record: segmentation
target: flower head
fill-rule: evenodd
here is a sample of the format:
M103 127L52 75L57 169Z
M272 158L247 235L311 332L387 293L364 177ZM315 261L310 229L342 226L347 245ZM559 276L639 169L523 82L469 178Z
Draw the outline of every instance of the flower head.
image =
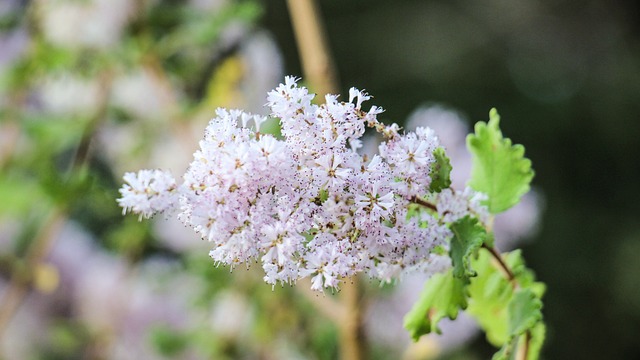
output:
M147 217L170 208L180 207L179 218L213 246L210 255L215 262L233 266L261 261L267 284L292 283L303 277L310 277L314 291L338 287L343 278L362 272L384 281L390 281L413 269L427 269L437 255L432 252L435 246L445 246L450 235L445 222L470 212L479 213L483 211L477 196L469 192L458 194L446 189L439 195L431 195L437 200L438 212L408 216L411 197L428 195L431 169L438 140L431 130L423 128L402 135L398 125L385 126L376 119L383 109L373 106L367 112L361 108L370 95L353 88L349 91L349 102L340 102L336 95L327 95L323 105L312 104L314 96L293 77L288 78L266 96L272 117L280 119L282 138L260 133L260 125L267 119L237 110L218 109L209 124L179 187L168 173L144 170L137 174L127 173L119 202L124 209ZM380 146L380 154L368 160L356 152L366 126L375 128L388 140Z

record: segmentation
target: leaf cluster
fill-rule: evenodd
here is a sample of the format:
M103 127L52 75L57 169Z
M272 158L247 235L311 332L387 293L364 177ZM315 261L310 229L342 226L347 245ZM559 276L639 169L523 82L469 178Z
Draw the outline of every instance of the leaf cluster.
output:
M441 333L437 323L444 318L455 319L462 309L472 316L484 331L489 342L500 349L493 359L538 359L545 334L545 327L541 310L545 285L535 280L533 272L527 268L519 250L501 254L493 247L493 234L476 218L467 216L449 225L453 234L449 244L449 254L453 267L446 272L434 275L426 283L419 299L405 318L405 326L414 340L432 332ZM530 161L524 157L524 148L520 145L512 145L511 141L503 137L499 127L499 114L492 108L489 123L479 122L475 128L475 133L468 136L467 145L473 156L473 170L469 185L475 190L487 194L486 205L492 215L504 211L519 202L521 197L527 192L534 173ZM437 181L434 190L450 186ZM439 163L448 165L448 161L440 159ZM435 179L448 178L439 174Z

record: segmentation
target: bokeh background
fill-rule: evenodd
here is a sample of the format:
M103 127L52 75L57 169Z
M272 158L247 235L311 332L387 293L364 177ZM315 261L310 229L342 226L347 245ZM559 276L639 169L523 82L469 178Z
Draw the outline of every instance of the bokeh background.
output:
M238 107L264 114L265 94L288 74L302 75L285 1L163 0L0 0L0 351L5 359L163 359L167 358L332 359L337 355L336 330L298 289L265 286L258 270L216 268L207 255L207 245L173 218L139 222L135 216L123 216L115 201L123 172L147 168L169 169L179 176L186 168L208 121L217 106ZM640 357L640 234L640 140L640 5L634 1L515 0L441 1L326 0L319 3L343 93L352 86L366 89L385 110L383 121L434 126L451 152L458 183L463 183L468 160L461 147L474 122L487 119L490 107L499 108L504 134L524 145L536 171L533 194L502 221L502 248L522 247L528 263L548 286L544 311L548 329L544 359L634 359ZM424 281L418 277L390 287L368 282L367 332L372 358L443 359L486 359L494 351L466 318L445 326L445 335L411 344L398 323Z

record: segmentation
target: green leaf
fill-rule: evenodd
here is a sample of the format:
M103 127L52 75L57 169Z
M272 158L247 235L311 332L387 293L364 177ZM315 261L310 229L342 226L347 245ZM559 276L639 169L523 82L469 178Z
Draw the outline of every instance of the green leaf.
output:
M546 328L543 322L539 322L528 332L530 333L520 336L514 337L507 342L492 358L492 360L515 360L519 358L518 355L524 350L518 349L522 346L526 346L524 342L528 341L527 348L527 353L526 360L539 360L541 350L546 334Z
M446 155L444 148L439 147L434 150L433 154L435 158L435 164L433 164L430 175L431 179L430 190L433 192L439 192L444 189L449 187L451 185L450 174L452 167L449 159Z
M472 278L467 288L469 296L469 305L467 309L467 313L473 316L486 334L487 340L494 346L501 347L509 340L508 331L507 309L513 293L513 288L511 284L504 275L492 264L492 257L488 251L480 251L477 258L472 262L472 266L479 274L479 276Z
M486 231L477 219L466 216L450 225L453 235L450 244L450 254L453 266L453 276L463 279L465 284L468 284L469 278L478 275L471 267L471 258L482 245L486 235Z
M449 272L437 274L432 277L426 282L419 299L414 305L410 312L404 318L404 326L409 332L413 340L417 341L422 335L430 333L434 331L440 334L440 330L437 325L440 320L445 317L452 319L456 318L460 309L465 309L467 305L465 293L465 284L461 279L454 277L451 271L447 271Z
M493 263L492 258L488 251L482 251L473 265L481 275L473 279L467 288L469 293L469 306L466 311L474 316L487 335L487 340L496 346L502 348L494 355L493 360L516 359L524 351L525 343L528 350L527 359L538 359L545 334L545 327L542 321L542 303L541 298L544 292L544 284L535 281L533 273L525 267L520 251L502 254L503 260L512 271L518 284L518 289L514 287L498 269Z
M467 288L469 299L469 305L466 311L475 318L486 334L487 340L495 346L502 347L514 337L510 327L510 321L514 320L509 310L514 298L513 285L497 267L494 260L489 251L479 251L478 257L472 260L472 267L478 272L479 276L472 278ZM502 258L513 273L520 287L534 294L539 300L542 296L545 289L544 283L536 282L534 275L525 265L520 250L502 254Z
M516 360L517 349L518 339L514 338L503 346L492 358L492 360Z
M542 303L536 294L530 289L525 288L516 291L508 307L509 321L509 332L512 337L521 335L535 326L535 324L542 320L542 312L541 314Z
M472 175L468 184L475 190L488 195L487 205L491 213L495 214L505 211L517 203L522 195L529 191L531 181L534 175L530 160L524 157L525 148L520 144L512 145L511 140L503 137L499 124L500 118L495 108L490 113L490 119L488 124L484 122L478 122L475 127L475 134L470 134L467 138L467 146L473 157Z
M531 269L527 268L521 253L521 250L517 249L509 253L503 253L503 257L508 266L510 267L520 287L529 289L535 293L541 299L546 290L546 286L543 282L536 282L535 275Z

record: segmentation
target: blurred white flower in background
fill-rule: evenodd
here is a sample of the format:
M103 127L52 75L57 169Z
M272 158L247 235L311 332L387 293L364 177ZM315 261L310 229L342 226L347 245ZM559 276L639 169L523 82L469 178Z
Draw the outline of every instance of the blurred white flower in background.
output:
M48 40L57 45L67 47L107 48L118 43L128 21L133 14L136 2L129 0L38 0L43 31L42 32Z
M183 292L158 293L151 289L143 271L129 266L123 258L106 253L97 246L94 239L77 225L69 222L58 238L50 255L50 261L59 269L61 281L60 288L55 295L58 302L67 304L73 311L72 315L85 324L100 344L99 354L107 358L130 359L142 358L153 359L155 353L147 341L147 332L151 326L161 324L179 326L179 321L185 319L185 309L172 303L175 297L187 294ZM115 355L120 347L126 348L126 354Z
M58 115L63 114L86 115L92 114L98 107L100 100L100 84L94 79L90 79L68 73L50 77L43 79L38 90L40 103L43 111Z
M240 337L250 331L253 320L252 310L247 300L247 296L232 289L227 289L218 294L215 301L212 305L212 311L210 315L210 327L222 337L231 339Z
M150 70L143 68L136 68L128 71L115 79L112 85L111 92L111 99L112 105L125 111L138 120L147 121L151 121L157 124L169 116L171 103L166 99L170 99L175 96L167 86L161 86L157 78L154 77Z
M71 121L105 113L105 120L99 123L91 146L92 155L117 174L152 163L180 173L191 159L213 110L207 99L187 98L183 79L161 64L159 70L142 59L138 64L111 62L125 40L140 40L126 28L134 18L141 2L148 7L158 4L157 0L138 2L130 0L36 0L27 3L16 0L0 0L0 17L13 12L25 11L34 14L13 30L0 30L0 75L4 75L15 60L30 60L34 55L27 50L55 47L66 60L87 54L102 59L108 53L108 62L95 64L107 79L80 75L85 70L97 70L77 66L57 68L56 57L38 58L41 73L28 74L35 80L25 87L25 112L35 110L37 116L48 121L50 116ZM250 298L240 291L211 295L211 303L202 307L194 305L206 286L205 280L185 270L183 261L192 249L208 250L209 246L180 223L159 218L155 220L153 232L161 252L175 253L169 259L145 256L143 260L131 262L122 255L106 250L91 233L93 226L68 221L60 233L52 236L54 245L43 263L56 281L50 284L52 293L44 294L36 289L29 293L0 340L0 357L9 360L34 358L51 349L58 351L61 346L55 337L60 325L69 327L69 334L80 348L70 350L74 355L108 359L164 359L150 341L154 328L159 327L179 332L201 328L232 343L254 322ZM240 66L239 75L232 84L239 94L237 106L263 111L266 92L276 86L283 75L282 57L271 35L253 28L253 21L234 18L224 25L210 44L202 45L205 54L204 65L211 61L212 72L220 71L220 63L232 57ZM17 123L0 123L0 165L5 156L14 156L37 146L31 138L22 134ZM24 235L25 222L2 216L0 220L0 258L14 256L17 241ZM207 19L218 19L225 7L238 5L226 0L195 0L181 5L188 11L202 12ZM196 346L180 353L180 359L199 359L208 357ZM43 36L31 38L26 25L34 25L33 33ZM11 102L0 92L0 107ZM0 294L4 294L7 286L0 278ZM173 34L170 28L163 37ZM183 18L172 12L172 18Z

